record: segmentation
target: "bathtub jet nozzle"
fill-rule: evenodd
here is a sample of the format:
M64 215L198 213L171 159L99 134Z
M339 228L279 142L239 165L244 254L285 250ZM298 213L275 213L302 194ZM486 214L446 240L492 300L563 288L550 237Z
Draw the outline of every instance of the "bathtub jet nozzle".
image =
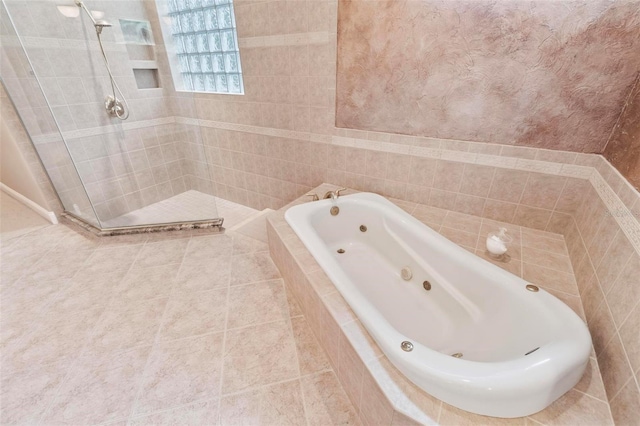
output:
M412 342L408 341L403 341L400 346L402 347L400 348L406 352L410 352L413 350L413 346Z
M407 266L406 266L402 268L400 274L403 280L407 281L411 280L411 279L413 275L411 268Z

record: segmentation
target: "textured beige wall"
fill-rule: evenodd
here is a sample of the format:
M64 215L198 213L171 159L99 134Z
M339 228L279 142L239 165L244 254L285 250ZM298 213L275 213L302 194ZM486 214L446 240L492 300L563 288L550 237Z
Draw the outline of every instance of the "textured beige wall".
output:
M635 188L640 190L640 72L637 78L604 152L605 157L624 175Z
M338 17L337 126L347 128L585 152L601 152L640 66L640 3L636 1L520 1L378 0L374 1L340 1Z
M0 116L0 181L12 189L44 208L49 210L48 202L35 177L32 173L25 159L21 153L18 145L2 116Z
M63 210L59 198L54 190L42 164L13 105L6 92L4 86L0 83L0 124L2 131L0 138L0 157L2 157L2 182L51 211L59 214ZM37 187L37 191L32 188L33 182L26 185L21 181L25 179L33 179ZM16 173L9 172L10 168L20 171ZM38 191L41 196L35 195Z

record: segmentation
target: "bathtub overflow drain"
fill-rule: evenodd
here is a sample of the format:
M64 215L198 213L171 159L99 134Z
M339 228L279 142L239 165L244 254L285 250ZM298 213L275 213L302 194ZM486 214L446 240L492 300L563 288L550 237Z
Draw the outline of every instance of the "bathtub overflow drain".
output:
M427 291L431 290L431 285L429 281L424 281L423 284L423 288Z
M412 273L411 269L407 266L406 266L401 269L401 276L403 280L408 281L412 278Z
M345 253L345 250L341 248L337 250L337 253L341 254Z
M407 352L411 352L413 349L413 344L409 341L403 341L401 344L401 349Z
M452 355L455 358L462 358L463 356L463 354L461 353L456 353Z
M367 231L367 227L364 225L360 225L360 227L359 228L361 232L365 232Z
M531 284L526 285L526 287L528 291L534 292L538 292L539 290L540 289L536 286Z
M336 206L332 206L330 210L331 215L336 216L334 215L338 215L340 210L339 207Z

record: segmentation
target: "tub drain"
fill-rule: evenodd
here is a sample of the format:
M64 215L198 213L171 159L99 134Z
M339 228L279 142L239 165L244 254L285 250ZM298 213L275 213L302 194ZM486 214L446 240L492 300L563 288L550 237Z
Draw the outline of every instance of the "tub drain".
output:
M345 250L341 248L337 250L337 253L341 254L345 253Z
M463 356L463 354L461 353L456 353L451 355L453 356L451 357L458 358L462 358Z

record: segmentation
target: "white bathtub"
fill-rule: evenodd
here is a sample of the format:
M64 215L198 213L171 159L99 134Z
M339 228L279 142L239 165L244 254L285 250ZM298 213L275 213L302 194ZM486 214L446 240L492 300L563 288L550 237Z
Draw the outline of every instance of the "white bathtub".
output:
M336 203L340 210L337 216L330 215L331 200L311 202L290 208L285 215L287 221L326 273L386 355L400 371L426 392L454 406L475 413L499 417L521 417L540 411L570 389L580 380L590 356L591 338L585 324L569 307L545 291L532 292L526 289L527 282L466 251L423 224L381 196L369 192L339 197ZM400 270L408 266L414 275L408 282L401 278ZM412 351L402 350L401 344L406 341L413 343ZM429 292L423 288L424 280L432 284ZM452 354L463 354L460 359Z

